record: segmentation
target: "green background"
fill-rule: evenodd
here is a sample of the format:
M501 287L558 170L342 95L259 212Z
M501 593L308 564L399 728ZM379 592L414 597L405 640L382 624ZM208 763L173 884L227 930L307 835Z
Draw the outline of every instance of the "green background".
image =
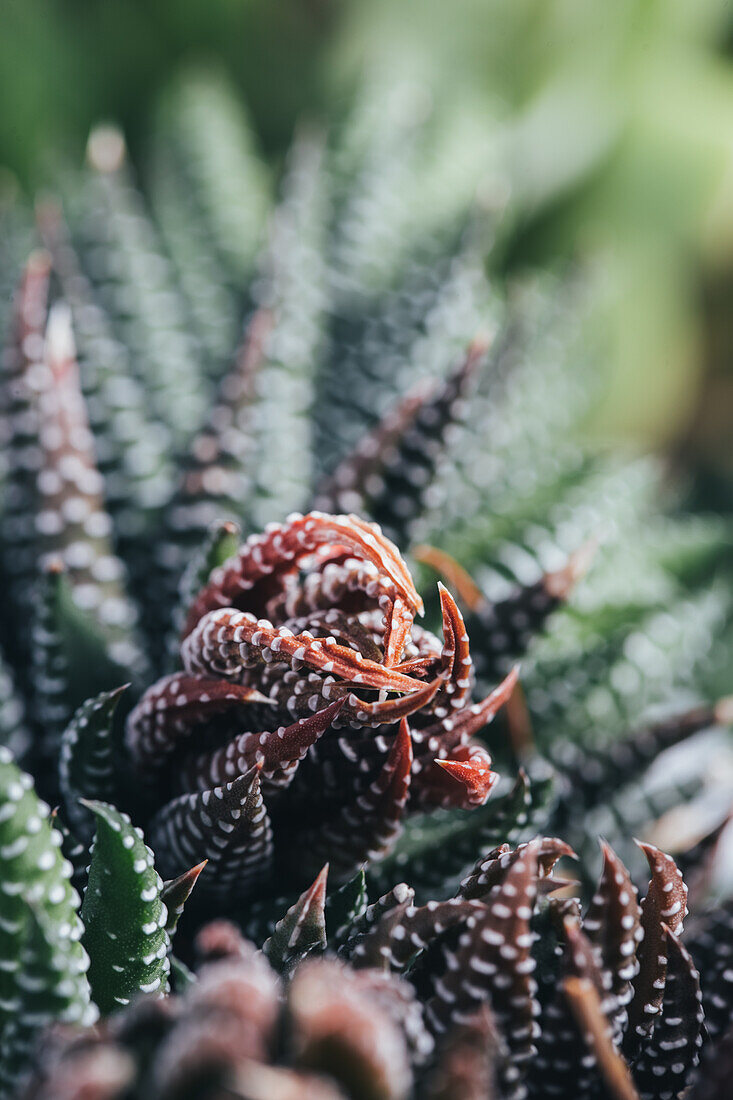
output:
M80 158L90 125L105 118L122 124L133 146L143 140L150 105L181 63L204 59L223 65L243 89L266 152L279 158L300 115L339 116L365 63L381 63L418 70L437 97L457 103L493 131L510 172L513 215L501 232L492 263L503 271L582 258L602 270L606 288L596 321L605 331L607 390L593 431L666 449L696 473L706 501L726 505L733 466L733 321L733 4L718 0L418 0L0 0L0 164L29 190L44 182L44 169L54 153Z

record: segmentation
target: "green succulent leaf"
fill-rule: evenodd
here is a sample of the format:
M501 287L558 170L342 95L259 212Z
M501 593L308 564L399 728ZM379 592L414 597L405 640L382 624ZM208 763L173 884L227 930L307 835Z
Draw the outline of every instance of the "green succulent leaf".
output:
M94 1021L96 1013L89 1001L89 991L85 973L87 959L78 952L78 940L73 941L59 935L59 928L44 914L44 910L24 900L23 938L16 964L17 993L11 1014L0 1034L0 1093L18 1084L30 1069L35 1048L43 1028L57 1022L88 1024Z
M325 901L328 865L326 865L312 884L276 924L272 934L262 947L273 968L281 972L286 972L308 955L324 951L326 947Z
M129 684L109 692L103 692L82 704L77 710L62 735L59 762L59 774L61 793L65 804L67 817L76 835L88 845L94 835L94 816L81 803L80 799L95 799L106 802L114 798L116 787L114 748L112 735L114 715L122 694Z
M70 881L71 867L61 852L61 835L54 827L48 808L36 795L31 778L17 767L7 749L0 748L0 971L0 1063L6 1086L23 1071L25 1055L38 1032L51 1021L91 1023L95 1016L86 975L88 958L81 944L82 926L76 912L79 898Z
M90 957L89 978L93 997L102 1012L106 1014L128 1003L136 993L165 993L170 966L168 956L170 942L166 927L168 916L166 906L161 900L162 882L155 869L151 850L145 844L141 830L133 826L127 816L109 804L89 801L84 803L96 819L96 835L93 843L89 877L81 912L85 928L84 943Z
M177 601L173 615L171 635L167 643L174 663L177 659L181 631L189 608L195 597L208 580L211 572L235 553L238 545L239 528L233 521L225 520L211 526L201 544L197 548L183 570L178 583ZM176 567L188 539L181 537L179 532L178 537L171 543L171 556L176 558Z
M26 717L24 705L14 676L10 667L0 652L0 745L7 747L16 759L20 759L29 747L29 735L26 725Z
M61 736L77 707L100 692L116 689L125 678L125 672L112 657L105 639L94 620L77 606L70 582L60 562L52 562L41 577L33 626L34 716L41 733L42 755L55 764L58 757Z
M140 385L144 387L153 416L166 427L170 441L181 443L196 431L204 415L208 394L201 373L197 346L186 324L186 306L177 288L174 273L162 247L156 227L139 201L121 134L115 159L106 158L104 152L109 130L102 127L91 133L88 148L88 170L67 189L65 208L84 268L92 255L102 305L110 317L114 333L132 352L129 362ZM163 312L160 308L161 300L167 305Z
M355 922L363 916L368 906L368 898L365 872L362 867L354 877L328 896L325 908L329 945L336 948L344 942Z
M183 912L184 907L194 888L199 876L208 862L204 860L176 878L164 882L161 893L161 899L164 903L168 913L166 925L166 931L172 935Z

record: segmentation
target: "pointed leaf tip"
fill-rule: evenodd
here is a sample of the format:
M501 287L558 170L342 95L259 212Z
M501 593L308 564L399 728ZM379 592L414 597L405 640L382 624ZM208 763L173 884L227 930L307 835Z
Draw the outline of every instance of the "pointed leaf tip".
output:
M676 935L681 933L687 910L687 887L674 860L655 846L636 840L637 845L643 852L649 864L651 876L647 893L641 904L641 927L644 933L638 948L639 971L634 982L634 994L629 1007L629 1025L625 1035L624 1046L627 1056L632 1057L640 1045L640 1041L652 1031L654 1020L662 1005L667 977L667 958L663 949L664 941L662 922L666 923Z
M180 796L165 804L151 820L149 826L151 841L165 877L172 879L186 871L194 861L204 855L208 856L210 864L198 890L223 905L232 906L269 875L273 853L272 828L262 796L260 780L261 766L256 764L230 782Z
M325 904L329 867L329 863L326 862L312 884L305 893L303 897L308 904L322 906Z
M480 805L484 804L499 778L498 773L492 771L488 763L484 761L472 760L465 761L445 759L435 759L435 763L453 778L465 786L471 804Z
M208 859L205 859L176 878L164 882L161 891L161 899L166 906L168 915L166 929L169 934L173 933L183 912L184 907L193 890L200 875L208 863Z
M384 768L394 767L395 775L402 779L411 771L413 760L413 747L411 734L407 718L402 718L399 725L398 732Z
M327 946L325 919L326 890L329 867L327 862L311 884L278 922L262 949L273 967L280 972L286 971L315 951L322 952Z

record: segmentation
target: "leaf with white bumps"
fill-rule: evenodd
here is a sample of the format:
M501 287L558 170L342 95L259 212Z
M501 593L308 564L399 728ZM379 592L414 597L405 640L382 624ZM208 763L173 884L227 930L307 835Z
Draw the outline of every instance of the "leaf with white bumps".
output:
M681 934L686 911L687 888L673 859L651 844L639 844L651 868L651 878L646 896L641 904L641 925L644 935L637 952L639 971L634 981L634 993L628 1009L629 1023L625 1038L625 1049L630 1056L638 1047L640 1042L650 1034L662 1009L667 971L666 927L675 935Z
M704 1016L699 977L690 954L670 930L665 928L665 949L667 956L667 970L661 1014L649 1040L643 1048L634 1070L634 1078L643 1100L656 1100L657 1096L676 1095L698 1061Z
M30 1070L36 1048L44 1028L57 1023L90 1024L97 1015L89 999L89 989L85 972L88 959L79 953L79 943L63 934L42 909L25 902L23 939L17 962L15 977L17 992L10 1017L6 1020L0 1032L0 1095L6 1088L18 1083Z
M438 386L423 387L410 394L385 416L373 430L362 438L356 449L341 462L326 484L321 487L316 498L317 506L325 510L345 510L371 514L391 537L400 539L406 536L424 509L423 493L433 483L436 468L448 446L448 437L467 406L466 399L469 387L486 350L486 343L477 339L467 350L463 359Z
M277 923L270 938L263 944L263 952L277 971L286 971L312 953L325 951L326 946L325 903L328 865L325 865L313 883Z
M455 948L446 947L444 973L435 983L435 993L427 1007L428 1019L434 1031L441 1034L456 1022L461 1022L488 1000L506 1034L511 1064L505 1071L504 1078L509 1096L524 1096L521 1079L530 1060L536 1053L534 1042L539 1032L535 1017L540 1009L536 1000L537 984L532 975L535 965L530 950L534 938L530 926L537 895L538 841L532 841L512 863L506 877L493 888L484 905L480 903L476 916L469 918Z
M59 764L60 786L68 820L77 836L89 845L94 834L94 816L79 802L82 798L109 801L115 797L116 781L112 734L114 714L125 686L112 691L104 692L82 704L74 714L62 736Z
M138 993L165 993L169 970L168 950L170 943L166 930L167 910L161 899L162 882L155 869L151 850L145 844L141 830L132 825L129 818L111 805L100 802L86 802L86 806L95 815L97 830L93 845L88 883L82 907L82 917L85 926L84 943L90 955L89 979L94 999L102 1013L108 1013L126 1004Z
M80 942L82 927L75 910L79 899L70 882L71 867L61 853L61 836L54 828L47 806L37 798L31 778L16 766L7 750L0 747L0 1048L6 1073L22 1071L22 1054L39 1028L55 1020L90 1023L95 1017L86 976L88 958Z
M254 767L227 784L193 794L183 795L166 804L150 823L149 832L162 872L169 877L179 876L199 858L209 861L198 884L197 895L230 907L245 899L257 886L270 879L273 853L272 829L260 788L259 767Z
M93 618L75 604L72 586L61 562L53 559L48 565L39 581L33 619L31 660L33 668L34 696L34 717L39 730L40 752L45 767L53 770L53 790L55 795L57 780L56 774L60 739L76 708L102 691L115 690L125 678L124 671L111 656L111 651Z

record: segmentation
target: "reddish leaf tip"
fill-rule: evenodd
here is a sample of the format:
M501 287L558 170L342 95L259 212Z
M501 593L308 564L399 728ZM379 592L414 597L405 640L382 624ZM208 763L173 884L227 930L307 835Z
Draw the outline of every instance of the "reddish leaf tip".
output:
M304 896L304 901L309 905L315 904L321 907L325 902L327 883L329 868L329 862L326 862L307 891Z
M487 764L474 761L464 761L445 759L436 759L434 762L453 778L464 785L469 795L469 799L472 803L481 804L485 802L499 778L498 773L492 771Z

